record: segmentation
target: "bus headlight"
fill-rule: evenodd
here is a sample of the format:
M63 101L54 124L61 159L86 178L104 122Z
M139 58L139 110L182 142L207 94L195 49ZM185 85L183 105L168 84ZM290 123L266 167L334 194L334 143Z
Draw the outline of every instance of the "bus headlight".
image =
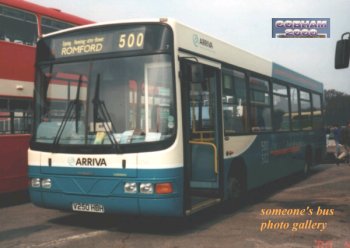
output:
M49 189L51 188L52 184L51 179L43 179L41 182L41 184L42 188Z
M129 193L133 194L137 193L137 184L134 182L126 182L124 186L124 191L125 193Z
M141 183L140 186L140 193L147 194L153 194L154 190L153 189L153 184L151 183Z
M41 179L39 178L32 178L31 181L31 187L36 188L40 188L41 184Z

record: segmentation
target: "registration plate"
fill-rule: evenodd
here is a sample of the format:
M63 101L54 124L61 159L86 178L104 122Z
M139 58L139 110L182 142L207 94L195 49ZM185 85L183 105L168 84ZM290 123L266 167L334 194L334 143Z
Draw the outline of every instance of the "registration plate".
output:
M72 203L72 207L73 211L86 212L104 213L105 212L104 207L103 205L99 204L81 203Z

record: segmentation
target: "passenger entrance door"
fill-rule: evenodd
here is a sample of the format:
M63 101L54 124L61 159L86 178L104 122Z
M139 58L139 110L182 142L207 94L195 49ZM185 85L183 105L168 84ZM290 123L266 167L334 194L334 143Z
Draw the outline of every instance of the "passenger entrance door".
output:
M219 131L220 130L219 113L221 112L218 99L219 79L219 69L214 67L187 60L183 60L181 64L182 68L182 102L184 139L185 167L185 172L188 183L187 185L190 190L192 196L199 192L203 195L219 195L219 184L220 164L219 153L221 145Z

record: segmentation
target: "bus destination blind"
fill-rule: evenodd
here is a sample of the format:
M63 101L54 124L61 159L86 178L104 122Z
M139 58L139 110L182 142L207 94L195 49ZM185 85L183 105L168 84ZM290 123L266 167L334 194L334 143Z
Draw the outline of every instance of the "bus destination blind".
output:
M60 38L52 38L51 44L52 52L55 58L60 58L76 56L80 56L104 53L127 51L140 50L144 48L145 36L145 28L133 28L107 32L103 32L80 35L73 35L68 37Z

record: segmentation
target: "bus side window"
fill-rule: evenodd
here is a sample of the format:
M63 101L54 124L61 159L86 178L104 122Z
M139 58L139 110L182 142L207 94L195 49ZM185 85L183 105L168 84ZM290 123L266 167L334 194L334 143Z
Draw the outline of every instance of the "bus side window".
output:
M271 110L270 99L271 99L269 91L269 82L266 80L254 77L249 77L250 93L250 101L251 105L250 112L251 124L252 132L264 132L272 130L271 115Z
M223 115L225 135L244 133L248 131L247 111L246 100L246 89L245 74L241 72L234 70L225 70L223 73L223 97L222 101L223 107Z
M289 107L288 90L286 86L275 83L273 83L273 129L277 131L289 131L290 129L290 112Z
M312 95L313 113L313 120L312 118L313 124L313 128L314 130L318 130L322 129L323 125L322 120L323 119L322 116L321 99L321 95L313 93Z
M0 31L0 39L6 41L15 43L28 45L35 46L36 41L38 36L37 29L37 19L35 15L30 13L0 5L0 21L2 28Z
M300 91L300 99L301 117L301 124L302 130L310 130L312 129L311 116L311 104L310 93L304 91Z
M300 124L299 103L299 99L298 90L295 88L291 87L290 90L291 111L291 118L292 130L300 130Z

